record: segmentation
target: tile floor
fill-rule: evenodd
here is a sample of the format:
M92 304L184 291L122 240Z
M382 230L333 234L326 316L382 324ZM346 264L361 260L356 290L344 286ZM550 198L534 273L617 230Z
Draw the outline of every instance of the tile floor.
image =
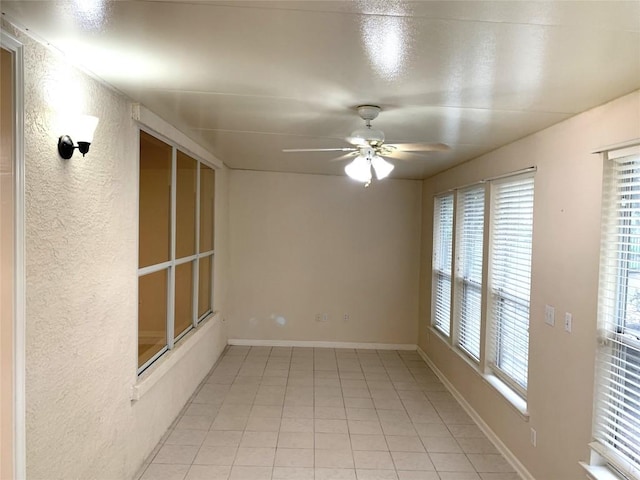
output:
M489 480L520 480L518 476L415 352L316 348L252 347L230 346L173 424L137 476L139 480Z

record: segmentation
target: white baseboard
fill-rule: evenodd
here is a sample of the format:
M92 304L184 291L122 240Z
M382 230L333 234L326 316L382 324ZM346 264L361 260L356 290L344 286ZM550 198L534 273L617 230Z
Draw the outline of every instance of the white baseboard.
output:
M418 345L417 352L437 376L453 396L497 449L505 458L520 476L524 480L536 480L533 476L484 421L480 416L453 385L435 365L422 349Z
M340 342L318 341L286 340L269 340L247 339L228 339L228 345L249 346L288 347L305 347L328 348L363 349L390 350L416 351L417 345L413 344L397 344L375 343Z

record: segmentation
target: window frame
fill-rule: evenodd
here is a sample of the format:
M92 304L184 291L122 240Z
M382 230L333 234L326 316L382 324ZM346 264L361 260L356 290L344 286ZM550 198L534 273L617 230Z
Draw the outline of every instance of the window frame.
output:
M528 333L531 316L531 302L530 295L531 289L533 237L533 223L535 195L535 180L533 174L524 174L501 178L491 183L490 208L491 214L488 251L489 274L487 280L487 294L488 298L487 313L488 318L487 327L487 357L486 368L503 382L512 390L525 400L527 395L527 388L521 384L507 372L498 365L499 360L495 358L501 354L498 350L501 343L497 338L499 318L494 315L498 309L496 303L510 302L518 309L526 309L527 327L526 364L527 386L529 369L528 361L529 357L529 340ZM496 219L496 186L528 180L532 182L531 188L533 197L531 211L531 233L529 241L529 249L528 281L529 285L527 298L525 300L514 294L501 291L495 287L495 265L493 261Z
M167 279L167 299L165 325L165 346L141 365L139 363L139 340L136 345L136 372L139 377L160 358L167 353L175 348L175 345L215 312L214 284L215 242L213 238L215 234L215 207L216 171L218 167L163 135L142 124L138 124L136 134L137 150L137 203L136 207L138 232L136 256L137 266L137 278L161 271L166 271ZM139 230L140 224L140 139L143 132L164 143L171 148L171 188L169 260L139 268L140 236ZM194 217L195 227L195 237L194 254L176 259L177 232L177 183L178 151L196 161L196 196ZM187 263L192 263L192 295L191 302L192 318L190 326L176 336L175 331L175 298L176 284L175 277L177 267ZM214 171L214 196L212 210L212 233L213 249L203 252L199 251L200 241L201 171L203 165ZM198 315L200 259L210 257L210 271L209 290L210 308L202 315ZM136 334L139 339L139 310L136 316Z
M629 439L640 441L640 416L638 406L640 395L640 330L631 329L627 332L630 283L632 255L640 256L640 252L633 253L632 249L638 245L640 226L637 216L635 227L631 222L633 212L640 213L640 139L596 152L602 154L603 164L602 217L602 232L600 256L600 279L598 291L598 329L599 343L597 348L594 389L594 406L590 463L581 465L595 478L614 477L640 479L640 448L629 452ZM625 158L629 158L631 176L624 175L632 188L626 195L623 189L625 185L623 179L615 176L616 163L623 164ZM623 416L630 411L637 416L637 423L627 423L628 419ZM629 209L621 201L635 204ZM615 437L619 431L625 432L619 438ZM619 221L628 217L630 221Z
M455 193L458 198L456 204L457 208L455 214L457 218L456 224L457 230L454 234L454 242L456 246L456 258L454 302L453 315L458 321L454 321L454 342L456 349L475 365L479 365L483 361L484 351L483 347L485 340L484 329L486 322L486 311L485 288L487 275L486 268L487 207L487 203L489 198L487 185L484 181L460 189ZM482 233L481 270L480 283L465 277L463 271L466 265L465 250L462 245L464 228L468 228L463 218L465 202L460 197L475 190L482 190L483 201L482 226ZM479 339L479 353L477 358L461 341L462 332L461 323L462 317L461 312L466 303L465 299L469 289L476 289L480 298Z
M452 192L446 192L435 196L434 198L433 250L432 263L432 300L431 323L432 328L440 335L447 339L452 335L453 302L452 298L454 289L453 285L455 268L455 262L456 204L456 195ZM437 201L451 196L451 245L449 246L450 262L450 270L448 273L439 267L440 239L441 241L440 228L440 223L441 215L436 215ZM449 280L448 294L444 299L448 302L447 306L448 328L447 332L439 325L437 312L439 304L438 285L442 283L444 278Z
M435 267L432 263L432 277L431 293L432 303L429 330L444 342L488 383L502 395L508 402L523 418L528 419L526 391L499 370L491 367L492 347L492 329L495 320L492 315L491 285L493 261L492 256L492 237L495 218L494 197L495 186L501 183L531 178L533 182L534 203L531 214L532 218L530 246L532 260L534 239L533 226L533 219L535 212L535 175L537 168L533 166L521 170L490 178L433 194L434 207L433 230L433 247L432 262L435 258L437 227L435 199L448 194L454 193L454 212L452 266L453 273L450 316L451 334L447 336L434 326L435 310ZM484 184L483 238L481 300L480 339L480 354L477 360L460 343L460 316L462 283L460 278L464 260L460 258L460 248L462 225L460 195ZM533 259L529 267L529 307L528 321L530 321L531 311L530 299Z

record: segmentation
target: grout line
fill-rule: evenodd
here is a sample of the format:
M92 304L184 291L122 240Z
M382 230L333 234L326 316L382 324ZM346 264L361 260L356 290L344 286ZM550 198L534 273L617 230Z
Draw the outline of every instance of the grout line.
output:
M213 424L224 405L234 405L233 401L227 402L227 396L235 384L251 386L246 392L240 391L248 400L241 403L249 405L247 421L242 430L229 471L229 477L235 466L241 445L262 387L282 387L282 399L276 404L280 409L279 424L276 432L273 461L270 466L271 476L275 474L278 447L289 388L299 388L304 395L311 394L311 428L313 459L311 466L288 468L306 468L317 469L316 458L317 449L316 436L316 410L319 406L316 395L322 392L322 385L316 386L318 379L330 386L335 378L340 391L340 408L344 413L350 458L353 466L345 469L357 475L358 467L355 460L356 452L353 448L351 431L342 382L357 386L360 381L368 396L369 404L374 411L392 468L398 473L398 467L389 443L387 434L384 429L380 410L374 402L374 395L377 390L376 398L400 401L398 406L394 406L389 412L403 412L413 429L412 437L418 436L423 452L413 452L410 447L399 451L423 455L435 466L407 406L410 402L418 402L416 414L422 414L420 402L433 409L444 426L449 429L438 408L424 389L429 380L421 384L421 373L428 372L436 378L436 374L416 352L350 349L346 351L315 348L308 353L303 354L293 348L281 352L274 347L254 346L230 355L231 347L227 347L215 364L189 399L170 428L156 447L156 456L196 398L206 385L218 385L210 382L217 369L223 366L225 370L222 374L231 383L219 384L227 389L219 395L214 387L215 401L209 405L214 405L216 413L204 438L212 431ZM464 406L451 396L451 405L464 410ZM135 478L139 480L153 462L149 461L142 472ZM198 448L190 468L204 445L204 439ZM297 377L301 385L292 385L291 380ZM376 385L370 386L370 382L382 382L389 385ZM265 380L270 377L285 379L281 381ZM472 465L467 453L463 451L464 458ZM286 376L281 376L280 370L286 370ZM456 444L457 439L449 431ZM275 403L268 399L266 403ZM286 361L287 368L282 368Z

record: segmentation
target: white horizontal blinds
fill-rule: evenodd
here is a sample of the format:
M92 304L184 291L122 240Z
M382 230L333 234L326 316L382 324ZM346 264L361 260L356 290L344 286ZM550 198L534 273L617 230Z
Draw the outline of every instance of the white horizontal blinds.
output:
M485 187L482 185L473 187L459 193L458 202L458 240L457 255L458 261L456 265L457 275L457 289L456 300L459 314L458 325L458 346L464 350L476 360L480 359L480 345L482 286L483 252L484 218Z
M454 200L453 193L435 197L434 224L434 240L433 277L432 284L434 305L433 310L433 326L449 337L450 332L452 259L453 235L453 212Z
M601 272L599 294L599 324L602 340L597 357L596 384L596 406L594 420L594 438L600 445L599 451L618 469L634 478L640 478L640 153L633 151L611 152L605 166L605 178L603 192L603 230L601 250Z
M490 286L491 290L491 365L494 372L522 395L526 395L528 371L528 340L532 237L533 221L534 180L532 176L520 177L494 182L492 199L491 268Z

